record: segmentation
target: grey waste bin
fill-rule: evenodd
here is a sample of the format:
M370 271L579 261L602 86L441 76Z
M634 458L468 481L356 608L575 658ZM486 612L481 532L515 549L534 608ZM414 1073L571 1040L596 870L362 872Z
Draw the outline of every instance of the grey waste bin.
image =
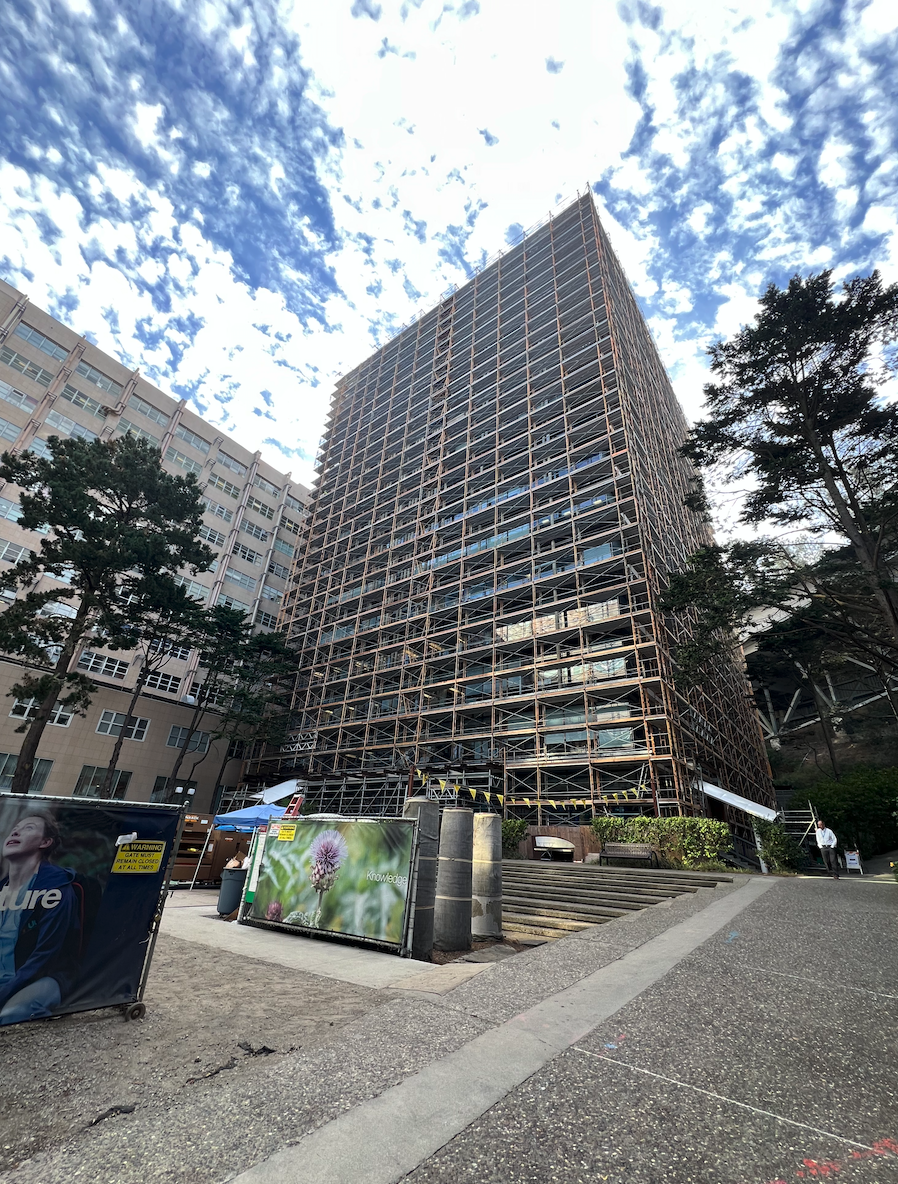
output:
M218 901L218 911L220 915L227 916L239 907L247 872L246 868L235 868L233 869L223 869L221 875L222 881Z

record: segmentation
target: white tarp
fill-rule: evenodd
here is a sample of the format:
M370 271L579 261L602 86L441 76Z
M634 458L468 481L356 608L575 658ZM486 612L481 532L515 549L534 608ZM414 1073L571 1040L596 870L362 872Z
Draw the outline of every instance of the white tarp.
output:
M266 789L259 794L254 796L264 804L276 803L293 796L304 789L304 784L297 779L291 779Z
M709 782L701 781L697 785L705 794L750 814L772 822L779 816L777 811L724 789Z

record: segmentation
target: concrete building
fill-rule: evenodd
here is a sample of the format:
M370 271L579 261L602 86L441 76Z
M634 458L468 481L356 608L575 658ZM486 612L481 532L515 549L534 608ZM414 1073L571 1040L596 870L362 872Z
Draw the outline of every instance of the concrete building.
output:
M201 535L217 554L215 571L183 579L190 592L208 604L226 604L245 611L261 631L274 629L304 524L309 491L272 466L171 397L29 302L28 297L0 281L0 445L9 452L45 451L50 435L107 439L130 431L162 449L163 467L174 474L194 473L204 488L206 511ZM33 785L34 793L91 795L108 762L136 676L137 656L87 645L76 659L78 669L90 674L99 688L85 719L58 710L43 735ZM198 652L174 652L164 670L151 676L139 710L140 720L122 750L116 796L145 801L156 797L175 760L179 731L189 719L191 687L202 678ZM17 662L0 660L0 789L9 785L21 737L14 732L32 707L3 696L21 672ZM185 783L196 782L195 806L206 811L218 795L214 780L225 752L202 731L183 770ZM0 487L0 560L10 563L39 544L39 537L18 527L19 489ZM228 764L222 782L225 799L239 786L243 766L236 759ZM191 764L205 756L191 776Z
M324 436L305 552L285 607L285 627L302 650L293 703L297 728L278 772L308 774L319 807L349 813L397 810L411 784L443 799L503 806L506 812L545 824L569 822L607 808L664 815L705 812L702 779L754 800L772 801L768 768L743 669L722 665L710 685L688 691L675 683L671 645L691 624L667 620L659 607L668 574L711 537L702 521L684 506L692 470L679 453L687 425L643 318L588 194L532 233L340 381Z

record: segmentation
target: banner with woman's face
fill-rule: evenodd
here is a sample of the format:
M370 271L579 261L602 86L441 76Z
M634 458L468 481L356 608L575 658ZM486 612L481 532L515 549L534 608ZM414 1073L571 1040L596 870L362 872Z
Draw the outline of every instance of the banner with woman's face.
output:
M134 1001L138 994L152 928L180 824L178 807L134 803L0 794L0 1025Z

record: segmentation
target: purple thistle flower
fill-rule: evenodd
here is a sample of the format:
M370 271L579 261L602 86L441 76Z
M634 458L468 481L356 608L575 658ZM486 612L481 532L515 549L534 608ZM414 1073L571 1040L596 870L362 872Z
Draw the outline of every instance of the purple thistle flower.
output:
M268 906L266 912L266 919L276 922L280 922L283 914L283 908L281 902L277 901L272 901Z
M309 878L313 887L319 894L319 898L334 885L342 862L348 854L347 844L342 835L336 830L329 830L323 832L315 838L310 847L311 860Z
M348 853L347 845L343 836L337 830L328 830L323 832L314 839L310 847L310 854L312 862L318 866L323 875L330 875L337 871Z

